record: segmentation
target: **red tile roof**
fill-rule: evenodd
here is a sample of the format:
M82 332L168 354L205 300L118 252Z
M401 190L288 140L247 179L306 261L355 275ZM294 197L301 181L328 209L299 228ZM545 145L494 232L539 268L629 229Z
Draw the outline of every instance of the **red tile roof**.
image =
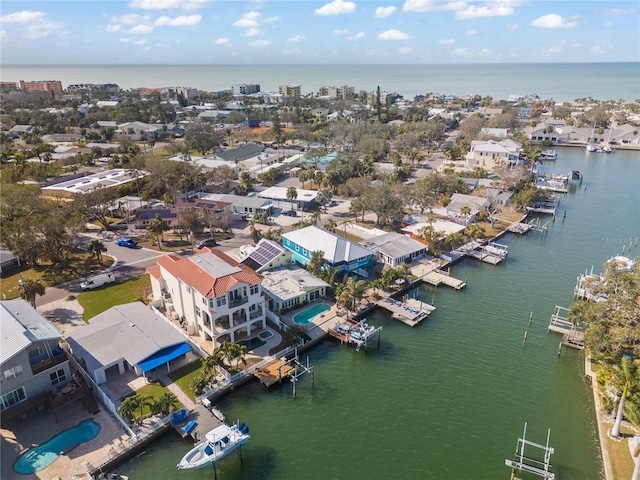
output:
M213 250L205 247L194 256L207 255L215 255L221 260L230 265L236 267L240 270L234 273L217 278L212 275L188 258L179 258L172 255L166 255L158 259L158 266L165 270L170 274L195 289L201 294L206 297L216 297L225 294L234 288L237 284L242 283L251 285L260 284L263 276L255 272L248 267L238 262L219 250ZM151 275L151 269L147 269Z

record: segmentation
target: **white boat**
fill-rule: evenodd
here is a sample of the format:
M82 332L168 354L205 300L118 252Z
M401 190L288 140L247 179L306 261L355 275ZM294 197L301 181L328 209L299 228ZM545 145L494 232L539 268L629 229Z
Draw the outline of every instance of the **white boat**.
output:
M548 149L541 152L539 158L542 159L553 160L557 159L558 153L554 150L552 150Z
M217 427L206 434L205 439L198 443L188 452L185 455L177 466L178 470L189 469L195 469L207 466L221 459L238 448L249 440L250 436L248 435L249 429L243 422L236 425L230 425L223 424Z
M597 150L594 144L590 142L589 142L586 147L586 151L589 152L596 152Z

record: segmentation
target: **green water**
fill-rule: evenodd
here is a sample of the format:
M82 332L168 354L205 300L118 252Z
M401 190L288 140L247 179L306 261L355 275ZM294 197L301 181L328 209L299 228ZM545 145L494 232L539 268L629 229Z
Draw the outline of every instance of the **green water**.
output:
M418 297L435 304L438 310L415 329L402 325L380 312L370 316L369 323L383 326L380 350L358 352L329 340L307 353L315 370L315 386L308 375L299 381L295 400L290 382L267 390L255 381L217 402L229 420L239 419L250 426L252 438L243 450L244 465L233 455L217 464L218 479L509 479L510 472L503 460L512 457L524 423L528 422L528 440L545 444L547 429L551 427L552 463L556 477L565 480L602 479L603 475L590 384L584 379L583 354L565 349L559 359L557 353L560 336L546 330L555 305L570 306L576 275L595 264L596 271L609 258L621 251L623 242L640 235L640 151L589 155L578 149L560 149L558 162L546 164L547 170L563 174L574 168L584 173L586 183L563 198L559 215L545 236L534 231L524 236L509 235L500 240L511 248L507 262L496 267L466 260L452 268L451 275L468 281L465 291L420 287ZM192 444L172 432L120 469L132 478L175 479L213 479L212 469L178 473L174 467ZM528 326L530 311L534 313L532 325ZM521 345L528 329L526 346Z

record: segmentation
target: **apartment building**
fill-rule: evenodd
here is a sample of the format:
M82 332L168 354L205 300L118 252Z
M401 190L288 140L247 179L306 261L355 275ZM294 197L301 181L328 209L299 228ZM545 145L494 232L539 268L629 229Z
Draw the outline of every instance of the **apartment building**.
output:
M326 86L320 87L317 97L323 97L335 99L345 99L350 96L353 96L356 88L352 87L346 86Z
M237 84L232 86L232 92L234 96L241 95L248 95L260 92L260 88L261 89L259 84Z
M280 85L279 88L279 94L288 96L292 98L299 98L301 95L301 86L299 85Z
M20 80L20 89L24 92L45 92L62 93L63 90L61 82L56 80L38 81L26 81Z
M168 313L177 318L190 335L197 335L213 344L214 349L224 341L235 342L238 335L246 334L250 338L253 330L266 328L265 300L262 289L262 276L220 251L204 248L192 257L182 258L172 255L166 255L157 260L157 265L146 270L150 273L154 300L161 300Z

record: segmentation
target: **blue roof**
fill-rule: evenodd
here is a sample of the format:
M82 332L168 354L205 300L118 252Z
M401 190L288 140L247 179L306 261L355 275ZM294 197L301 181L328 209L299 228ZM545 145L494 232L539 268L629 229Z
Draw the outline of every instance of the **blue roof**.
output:
M163 349L150 356L138 363L138 366L144 374L145 373L178 357L193 350L188 344L183 342L179 344L169 347Z

